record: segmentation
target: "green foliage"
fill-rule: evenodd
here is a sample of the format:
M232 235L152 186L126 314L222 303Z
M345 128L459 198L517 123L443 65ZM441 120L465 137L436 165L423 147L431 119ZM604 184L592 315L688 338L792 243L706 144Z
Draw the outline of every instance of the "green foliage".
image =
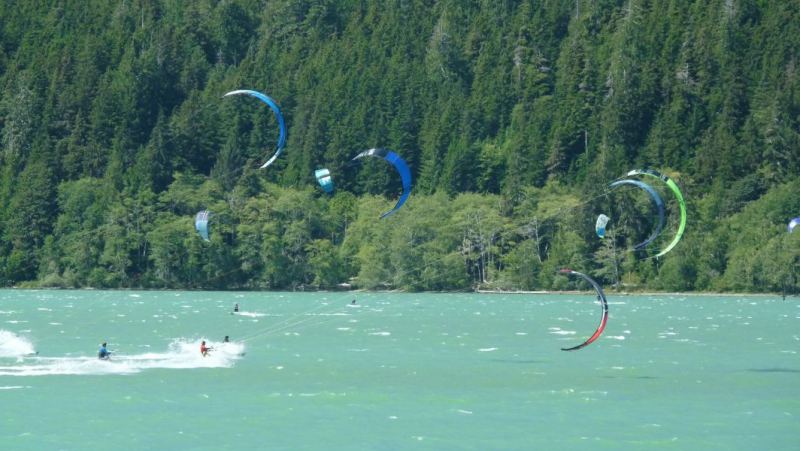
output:
M346 282L359 287L414 290L567 288L575 285L554 272L567 265L626 289L774 291L798 293L798 233L786 234L786 221L800 215L800 82L796 70L800 35L800 11L795 2L613 1L544 2L525 0L499 2L341 1L87 1L56 9L48 2L10 2L0 16L0 285L280 289L327 288ZM676 231L676 205L667 191L668 220L662 237L641 253L629 249L647 237L654 226L649 199L620 189L606 196L606 184L635 167L652 167L670 175L683 188L689 210L687 232L677 248L660 260L646 259ZM380 220L399 194L397 174L381 160L350 161L359 151L380 146L390 147L407 160L414 176L413 194L401 211ZM257 102L220 98L227 89L260 89L276 99L289 125L286 151L268 170L257 169L275 150L277 128L273 114ZM202 242L192 228L192 217L202 208L212 211L211 242ZM311 173L322 166L330 169L338 190L332 197L319 192ZM592 223L600 211L612 216L609 238L597 240Z

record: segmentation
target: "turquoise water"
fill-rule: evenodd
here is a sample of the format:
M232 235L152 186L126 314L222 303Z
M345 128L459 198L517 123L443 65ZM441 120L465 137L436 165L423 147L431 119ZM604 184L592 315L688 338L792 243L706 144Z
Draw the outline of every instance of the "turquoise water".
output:
M663 449L686 450L800 449L800 300L761 296L609 296L610 319L604 334L594 344L573 353L559 350L581 342L597 328L600 310L589 295L501 295L465 294L171 292L0 290L0 441L2 449L337 449L620 450ZM105 340L114 354L111 361L98 361L95 350ZM204 359L197 349L204 338L216 349ZM240 315L231 314L234 303L240 303ZM232 343L220 343L229 334Z

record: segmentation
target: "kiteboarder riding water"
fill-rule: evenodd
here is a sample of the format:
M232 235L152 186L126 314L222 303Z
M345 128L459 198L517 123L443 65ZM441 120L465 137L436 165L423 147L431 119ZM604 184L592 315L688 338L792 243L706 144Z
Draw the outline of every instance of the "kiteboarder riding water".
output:
M98 352L98 358L101 359L106 360L110 359L110 357L111 353L107 350L107 343L103 342Z
M214 348L208 347L206 346L206 342L204 341L202 341L200 347L200 351L203 357L205 357L207 356L209 351L213 349Z

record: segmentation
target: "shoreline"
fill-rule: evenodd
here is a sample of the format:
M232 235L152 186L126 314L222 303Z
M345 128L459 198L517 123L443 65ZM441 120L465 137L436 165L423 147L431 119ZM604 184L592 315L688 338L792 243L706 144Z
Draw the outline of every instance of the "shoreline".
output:
M605 291L606 296L679 296L727 296L731 297L742 296L756 296L771 297L773 296L782 297L782 293L745 293L737 292L733 293L717 292L667 292L649 291L635 292L627 291L623 292ZM546 294L551 295L566 294L591 294L595 291L587 290L582 291L578 290L549 291L545 290L527 291L521 290L515 291L493 290L475 290L474 293L487 294ZM786 298L794 297L797 295L787 294Z
M14 287L0 287L0 292L4 290L57 291L115 291L128 292L137 291L146 292L169 291L202 292L258 293L394 293L462 294L467 293L483 294L540 295L561 295L592 294L594 290L488 290L484 289L470 290L436 291L408 291L397 289L393 290L345 289L318 289L296 290L274 290L220 289L162 288L101 288L87 287L73 288L51 287ZM783 293L711 292L698 291L682 292L635 291L625 291L617 292L608 290L604 292L608 296L723 296L727 297L746 296L773 297L783 297ZM794 294L786 294L786 298L798 298L800 295Z

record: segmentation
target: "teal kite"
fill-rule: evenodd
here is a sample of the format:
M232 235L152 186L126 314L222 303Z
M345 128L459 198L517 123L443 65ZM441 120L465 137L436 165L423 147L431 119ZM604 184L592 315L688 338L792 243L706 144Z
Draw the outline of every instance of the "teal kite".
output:
M602 239L605 235L606 230L606 226L610 219L609 217L604 214L600 214L597 219L595 226L595 230L598 237Z
M204 241L210 241L209 234L209 218L210 212L207 210L202 210L196 214L195 221L195 228L198 233Z
M315 177L321 187L325 192L329 194L334 191L334 184L329 170L325 168L315 170Z

